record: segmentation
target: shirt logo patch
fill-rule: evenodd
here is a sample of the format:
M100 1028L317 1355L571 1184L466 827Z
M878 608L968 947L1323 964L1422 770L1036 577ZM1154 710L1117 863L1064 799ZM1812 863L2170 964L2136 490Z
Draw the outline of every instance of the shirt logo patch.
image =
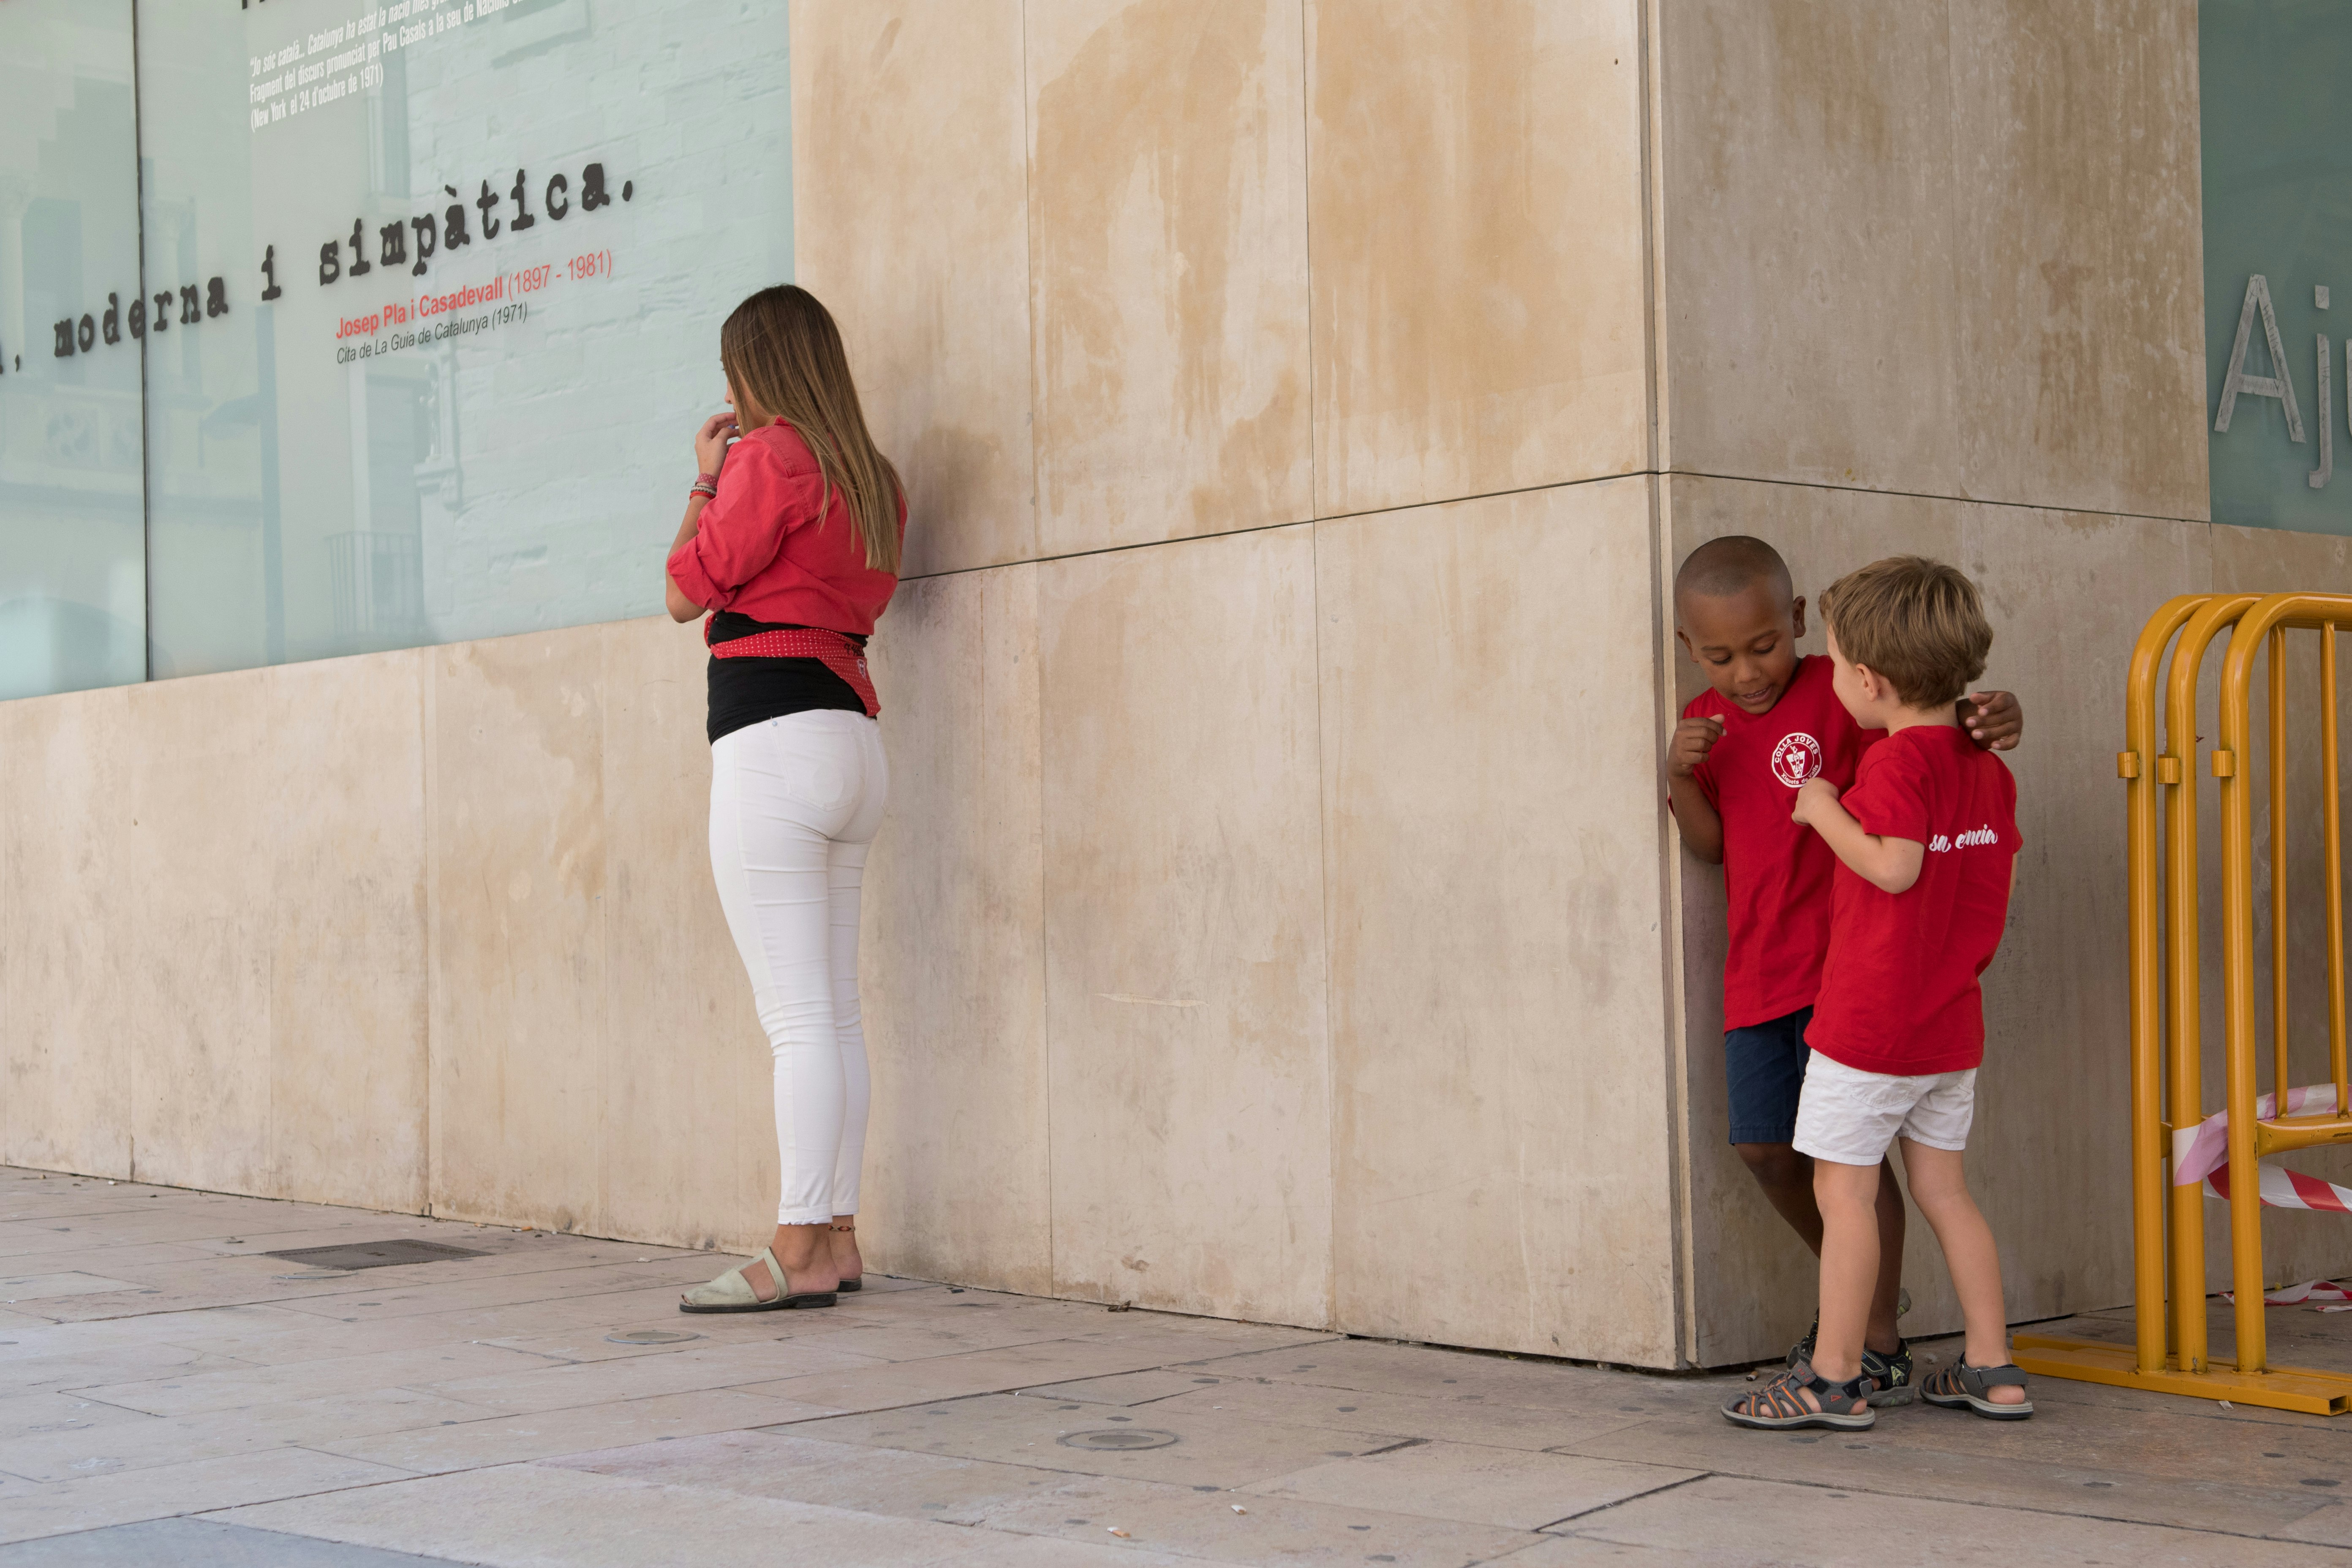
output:
M1792 732L1783 736L1771 754L1770 764L1775 776L1788 787L1797 788L1822 773L1822 752L1820 742L1811 735L1802 732Z

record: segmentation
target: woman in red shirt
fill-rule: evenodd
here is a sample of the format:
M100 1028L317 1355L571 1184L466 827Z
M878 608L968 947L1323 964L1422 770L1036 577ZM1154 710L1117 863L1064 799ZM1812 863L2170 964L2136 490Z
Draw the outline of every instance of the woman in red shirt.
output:
M772 1047L782 1193L773 1242L754 1259L684 1295L682 1311L724 1312L829 1306L863 1276L854 1226L869 1092L857 985L858 910L863 867L884 811L888 776L863 647L896 587L906 508L898 478L869 436L835 322L812 294L786 285L753 293L723 323L719 348L731 413L711 416L696 436L698 476L666 569L666 604L681 624L709 614L709 729L713 762L709 847L720 900Z

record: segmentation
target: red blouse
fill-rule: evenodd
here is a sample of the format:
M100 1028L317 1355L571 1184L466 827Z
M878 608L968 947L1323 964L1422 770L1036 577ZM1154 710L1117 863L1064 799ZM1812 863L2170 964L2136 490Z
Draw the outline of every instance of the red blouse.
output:
M780 422L749 433L729 448L719 476L716 498L705 503L696 533L668 557L668 574L688 599L710 611L730 610L762 623L824 627L861 637L870 634L898 584L896 574L866 566L864 544L844 494L837 488L828 496L816 461L795 428ZM898 528L903 541L906 511L903 495L898 501Z

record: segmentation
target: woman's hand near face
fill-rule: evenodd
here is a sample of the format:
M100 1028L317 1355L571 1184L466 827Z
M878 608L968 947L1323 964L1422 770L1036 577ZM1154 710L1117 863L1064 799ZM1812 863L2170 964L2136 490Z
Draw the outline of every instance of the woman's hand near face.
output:
M729 447L740 434L735 415L731 411L714 415L705 421L697 433L694 443L698 474L718 475Z

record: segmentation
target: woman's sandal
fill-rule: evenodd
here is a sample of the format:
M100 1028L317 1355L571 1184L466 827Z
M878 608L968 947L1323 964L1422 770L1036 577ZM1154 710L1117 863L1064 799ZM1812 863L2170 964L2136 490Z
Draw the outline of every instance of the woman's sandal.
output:
M1865 1374L1841 1384L1823 1380L1807 1364L1782 1373L1761 1388L1743 1394L1722 1406L1723 1414L1735 1424L1758 1429L1784 1430L1815 1427L1858 1430L1874 1426L1875 1415L1867 1400L1872 1380ZM1800 1395L1801 1391L1812 1392L1821 1408L1810 1408Z
M1995 1420L2022 1420L2032 1416L2034 1409L2030 1398L2012 1404L1997 1403L1989 1397L1989 1390L1995 1386L2014 1386L2023 1391L2028 1385L2028 1375L2013 1363L1980 1368L1970 1366L1961 1360L1931 1374L1921 1389L1920 1397L1929 1404L1948 1408L1968 1408L1978 1415Z
M862 1290L862 1275L857 1277L846 1277L841 1279L837 1289L843 1293L854 1293ZM835 1226L830 1228L835 1232L854 1234L856 1227L853 1224L849 1226Z
M833 1307L837 1301L833 1290L792 1292L787 1288L785 1271L770 1248L764 1248L757 1257L681 1296L678 1310L688 1313L731 1313ZM772 1299L761 1299L747 1279L744 1270L757 1263L765 1265L779 1293Z

